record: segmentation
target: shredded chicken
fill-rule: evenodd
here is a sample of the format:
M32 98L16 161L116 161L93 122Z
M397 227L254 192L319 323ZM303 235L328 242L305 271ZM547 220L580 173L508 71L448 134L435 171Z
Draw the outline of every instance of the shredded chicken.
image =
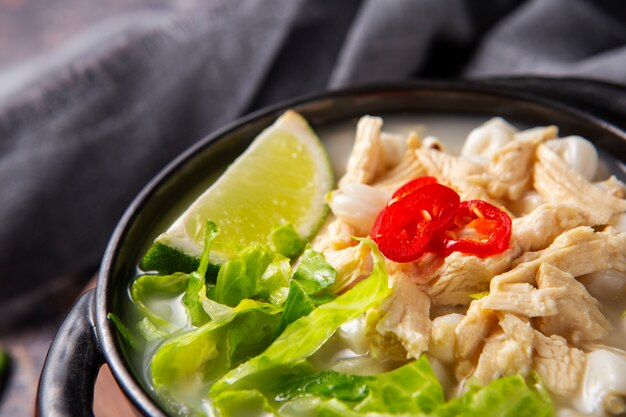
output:
M335 251L343 249L356 245L356 240L352 237L356 235L356 231L354 227L339 219L331 219L322 228L318 234L311 243L313 249L319 252L325 253L328 250L333 250Z
M491 203L497 206L503 206L502 202L491 197L482 185L470 180L470 178L480 176L486 172L484 166L469 159L465 158L456 157L446 153L431 149L416 149L415 155L420 164L425 168L425 175L434 176L442 184L450 187L459 193L462 200L482 199Z
M445 363L449 363L454 362L456 345L456 338L455 329L464 317L464 315L456 313L452 313L437 317L432 320L430 341L428 350L429 354L435 357Z
M580 174L569 166L552 150L546 146L539 146L537 153L538 161L534 166L534 187L546 202L570 204L577 207L586 218L588 224L597 225L607 224L613 215L626 211L626 200L614 197L588 181Z
M599 309L599 302L588 293L587 289L570 274L560 270L549 264L543 263L539 269L536 279L539 291L559 290L562 294L554 298L558 312L558 316L554 315L539 318L537 327L540 331L549 336L554 334L562 336L575 345L588 341L594 341L605 337L611 329L611 325Z
M581 350L568 346L566 340L558 335L553 335L548 337L536 330L533 345L535 354L533 362L533 368L547 388L550 391L560 395L570 395L575 392L582 377L586 360L585 354Z
M519 247L514 244L509 249L500 254L484 258L466 255L459 252L454 252L447 257L440 268L435 272L437 279L429 284L420 287L432 298L434 303L440 305L468 305L472 300L469 295L488 290L491 279L495 276L509 270L512 262L520 253Z
M617 232L613 227L601 232L596 232L591 227L581 226L565 232L555 239L553 243L546 249L536 252L527 252L514 262L515 267L511 270L493 278L490 285L491 292L500 289L506 290L506 285L512 283L535 283L535 276L542 263L548 263L576 277L582 275L601 270L614 269L621 272L626 272L626 234Z
M397 273L391 277L393 282L392 293L379 309L369 311L367 316L368 334L371 344L370 351L374 357L385 356L400 360L412 358L416 359L428 348L431 329L431 322L429 316L431 300L424 294L403 274Z
M584 217L580 212L577 207L564 204L551 204L547 203L539 206L529 214L519 218L513 219L512 230L513 236L520 246L522 252L542 250L552 243L555 238L567 230L583 225L587 225Z
M559 288L551 288L537 289L527 283L513 283L507 285L505 290L500 289L491 292L485 298L483 302L484 308L496 311L504 311L518 314L530 317L538 317L553 316L558 313L557 303L557 299L564 295L565 289Z
M556 126L549 126L530 129L514 134L514 139L495 152L491 157L488 168L489 178L487 189L490 196L497 199L505 198L513 201L519 199L530 187L533 172L527 168L532 165L537 146L547 140L556 137L557 130Z
M328 250L324 252L325 260L337 271L335 283L332 288L333 293L340 293L350 288L362 278L370 274L372 270L372 263L369 246L362 242L354 246L338 250Z
M440 256L430 253L420 257L416 262L398 263L386 259L385 262L387 271L392 274L399 270L409 276L412 282L419 285L428 283L437 277L437 275L444 261ZM426 286L422 288L429 288Z
M477 378L481 383L486 384L499 377L516 374L526 375L530 372L532 365L534 330L528 322L512 314L504 314L498 323L501 330L494 332L487 340L480 356L473 376Z
M360 119L357 125L356 136L352 151L347 164L346 172L340 181L340 185L346 183L363 183L368 184L372 182L384 161L382 161L382 148L380 135L383 122L381 118L377 117L365 116Z
M462 200L482 199L498 207L512 217L512 232L508 250L484 258L460 252L445 254L428 252L413 262L399 263L386 259L385 266L393 285L392 293L384 303L366 313L366 331L371 358L399 360L415 358L426 352L443 369L452 370L460 383L472 377L484 384L507 375L536 372L551 393L566 396L576 392L585 367L586 355L576 347L590 348L592 342L605 338L611 330L611 325L600 309L600 304L576 277L600 271L626 274L626 234L619 231L626 229L626 186L614 176L594 184L587 179L597 177L597 156L592 144L581 138L558 143L556 126L550 126L518 131L504 121L495 119L472 131L460 158L445 153L442 143L435 137L420 138L415 132L405 137L381 132L381 118L365 116L358 123L355 143L342 184L360 185L340 188L344 196L355 201L331 201L331 208L339 218L329 222L312 244L337 271L336 293L345 291L371 272L372 264L367 245L355 241L351 236L371 230L373 220L396 189L419 176L434 176L438 182L454 189ZM592 163L569 149L575 145L596 156ZM366 204L370 210L363 216L356 203Z
M529 214L540 206L545 203L542 198L537 192L533 190L529 190L519 199L515 201L510 202L508 205L509 210L517 217L522 217Z
M394 167L400 162L407 148L406 139L404 135L395 134L382 131L380 137L381 139L382 153L379 173L385 172Z
M491 310L485 309L483 306L484 301L482 299L472 301L465 316L458 325L455 330L457 345L457 357L465 359L473 355L482 344L487 336L490 334L498 319L496 314Z
M611 175L608 179L598 182L594 183L594 185L601 189L601 190L614 197L621 199L626 199L626 184L625 184L613 175Z
M417 158L415 152L421 145L421 140L414 132L407 137L406 144L408 148L404 153L398 164L390 169L376 180L373 185L386 191L393 192L407 182L417 177L426 175L426 169L421 164Z

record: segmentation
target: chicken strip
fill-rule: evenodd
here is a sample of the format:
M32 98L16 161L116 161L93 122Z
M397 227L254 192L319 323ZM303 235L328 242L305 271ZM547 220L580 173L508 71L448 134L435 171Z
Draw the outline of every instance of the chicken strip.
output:
M460 194L461 200L466 200L479 199L487 201L497 206L501 206L502 202L491 197L485 188L483 183L470 180L473 177L480 177L485 174L485 167L482 165L469 159L453 156L446 153L431 149L416 149L415 155L420 164L425 168L425 175L435 176L441 184L451 187Z
M426 291L431 287L425 285L437 277L441 268L445 261L441 256L433 253L426 253L417 260L413 262L403 263L397 263L391 260L385 259L385 263L388 273L392 274L396 271L401 271L409 277L413 283L420 285L421 290Z
M352 237L358 234L355 227L337 218L330 218L325 224L316 236L311 243L314 250L324 253L328 250L336 251L356 245L357 241Z
M457 342L456 339L455 329L465 316L457 313L452 313L437 317L432 320L430 341L428 350L429 354L445 363L450 363L454 361Z
M608 194L620 199L626 199L626 184L625 184L613 175L603 181L597 182L593 184Z
M527 215L522 217L513 219L512 224L512 233L514 238L520 246L522 252L533 251L544 249L553 242L556 237L566 231L579 226L587 225L586 220L577 207L564 204L548 204L541 205Z
M506 290L506 285L513 283L524 283L535 284L535 277L542 263L547 263L576 277L582 275L601 270L613 269L622 272L626 272L626 234L617 232L614 228L609 227L604 232L595 232L592 227L582 226L570 230L558 236L548 248L537 252L528 252L514 262L515 267L511 270L495 277L491 280L490 291Z
M549 139L555 138L558 130L555 126L528 129L514 134L514 139L499 149L491 156L488 167L488 182L486 186L489 195L497 199L517 200L531 187L532 171L528 168L533 165L536 150L539 145Z
M385 163L382 159L381 130L383 123L382 119L378 117L363 116L357 124L356 135L352 151L347 164L346 172L339 182L339 186L345 183L361 183L368 184L372 182L380 168L378 166Z
M535 354L533 361L533 369L539 376L545 385L547 389L556 394L565 396L573 394L577 389L579 382L582 378L586 360L585 354L581 350L568 346L567 341L563 338L557 335L548 337L536 330L533 345Z
M492 310L514 313L529 317L538 317L553 316L558 313L558 307L557 300L564 295L565 289L560 287L537 289L527 283L512 283L507 285L505 290L501 289L491 292L484 298L483 307Z
M483 308L483 299L472 301L465 316L455 329L457 345L457 357L464 359L470 358L484 342L486 337L491 333L498 320L497 316L494 311Z
M598 340L606 336L611 329L611 325L604 315L599 311L599 302L592 296L588 292L584 285L576 280L571 274L560 270L549 264L543 263L540 268L536 278L539 291L559 289L563 294L555 298L558 315L537 318L537 328L543 333L549 336L554 334L562 336L575 345L578 345L583 342Z
M415 150L421 147L421 140L415 133L411 133L407 138L406 143L408 148L404 153L400 161L392 168L387 172L383 174L374 182L374 186L388 192L392 193L409 181L415 178L422 176L427 175L425 168L416 157Z
M429 316L431 303L429 297L422 293L404 274L398 273L391 276L393 283L392 293L378 309L370 310L367 314L367 335L370 339L371 347L370 352L373 357L385 357L399 360L416 359L428 348L431 329L431 322Z
M513 241L511 247L502 253L484 258L455 252L446 257L442 265L436 272L436 280L432 283L421 287L433 300L436 305L468 305L472 300L469 295L487 290L493 277L510 269L512 262L521 252L519 246Z
M359 281L370 274L373 266L370 254L370 249L368 245L360 241L357 245L338 250L327 250L323 252L326 260L337 272L335 282L331 289L333 293L340 293L350 288Z
M505 376L517 374L527 375L532 367L532 362L534 331L528 321L512 314L504 314L498 323L501 330L494 332L487 340L480 356L473 376L483 384L487 384L495 379Z
M546 202L570 204L577 207L586 218L587 224L596 225L607 224L613 215L626 212L626 200L615 197L589 182L579 173L570 167L552 150L547 146L541 145L537 151L538 162L534 166L534 187Z

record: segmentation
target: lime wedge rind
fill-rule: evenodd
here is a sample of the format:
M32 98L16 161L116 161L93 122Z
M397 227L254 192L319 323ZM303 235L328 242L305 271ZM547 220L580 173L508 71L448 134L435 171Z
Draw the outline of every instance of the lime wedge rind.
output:
M235 255L238 249L253 242L264 243L272 229L282 223L291 223L304 239L311 239L323 224L329 212L325 199L326 194L334 188L335 182L330 160L321 142L304 118L294 111L288 111L272 125L264 130L242 154L235 160L218 180L195 200L169 228L156 239L141 263L143 269L173 272L196 267L202 248L204 233L203 226L207 218L216 222L221 232L211 250L211 264L218 265Z

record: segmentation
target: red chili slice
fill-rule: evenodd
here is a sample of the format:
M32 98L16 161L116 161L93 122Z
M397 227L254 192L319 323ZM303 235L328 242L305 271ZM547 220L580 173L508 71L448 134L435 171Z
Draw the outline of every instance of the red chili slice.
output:
M502 252L508 248L511 235L512 223L510 218L505 212L489 203L481 200L472 200L461 202L454 220L454 226L440 234L435 240L440 241L446 254L457 251L478 256L482 258Z
M418 189L430 184L437 183L437 178L430 176L421 176L410 181L405 184L394 192L390 201L389 204L392 204L409 194L410 194Z
M371 232L371 236L378 245L382 253L389 259L396 262L409 262L417 260L429 247L429 243L434 233L446 229L451 225L458 210L460 200L459 196L454 190L437 183L432 183L418 188L389 205L380 213Z

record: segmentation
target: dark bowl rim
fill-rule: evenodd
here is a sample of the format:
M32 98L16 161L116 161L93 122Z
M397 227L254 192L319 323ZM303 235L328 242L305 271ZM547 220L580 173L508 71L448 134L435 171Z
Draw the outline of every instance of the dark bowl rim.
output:
M456 80L452 81L434 80L394 81L357 85L345 88L327 90L304 95L283 101L263 108L246 115L203 137L176 157L158 172L142 189L127 208L117 224L106 247L99 270L96 291L96 332L101 351L117 382L127 397L139 411L146 415L167 417L167 415L135 379L120 348L115 332L115 328L107 317L110 305L110 274L125 236L144 206L165 181L203 149L219 139L255 120L300 105L322 100L355 97L361 95L379 93L407 93L413 90L431 90L437 93L454 92L480 95L513 100L517 102L538 105L584 121L626 141L626 131L600 118L589 113L555 100L519 91L506 91L499 85L489 85L490 79L483 78L474 80ZM508 80L523 80L524 77L512 77ZM497 77L493 81L506 79Z

